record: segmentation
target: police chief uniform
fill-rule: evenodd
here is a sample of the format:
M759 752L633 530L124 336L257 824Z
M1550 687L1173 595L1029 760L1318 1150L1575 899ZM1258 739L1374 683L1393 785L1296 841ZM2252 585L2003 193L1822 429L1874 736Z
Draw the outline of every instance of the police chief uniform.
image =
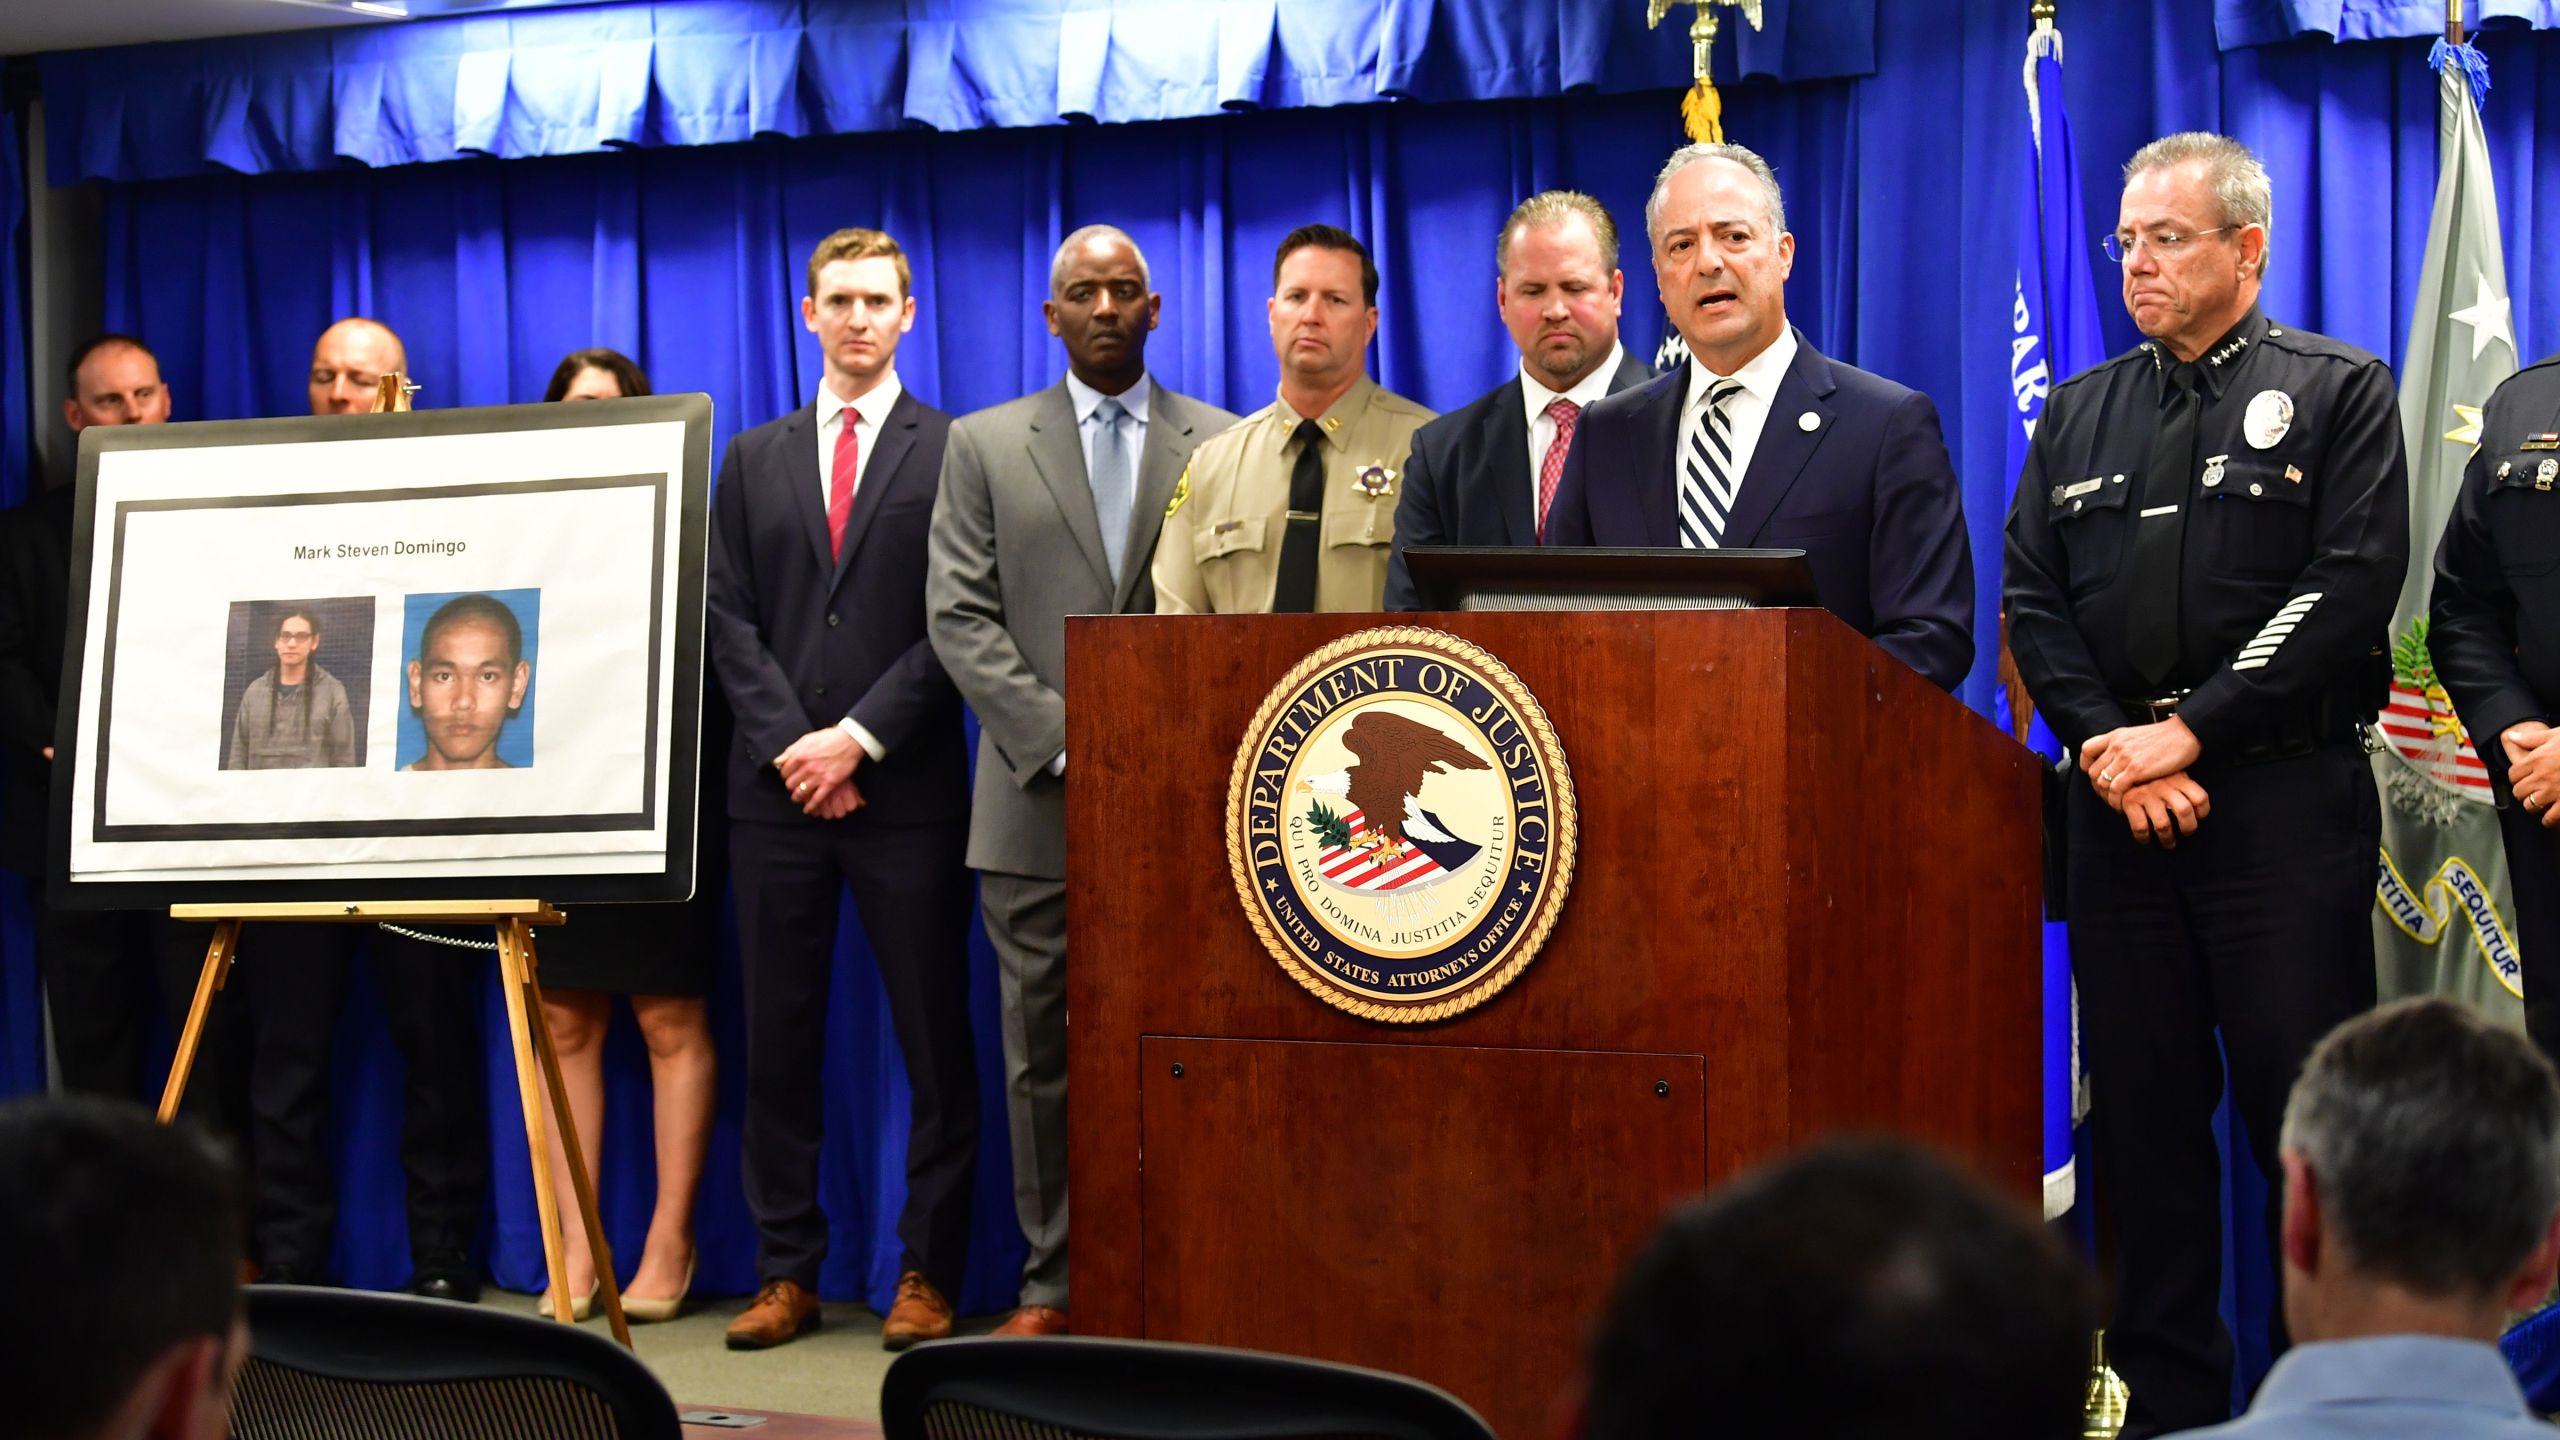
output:
M1382 604L1398 504L1412 436L1435 413L1363 376L1320 416L1304 420L1280 398L1197 447L1168 507L1152 568L1159 613L1279 613L1376 611ZM1312 444L1316 463L1301 464Z
M2465 469L2460 492L2436 552L2428 640L2429 655L2490 776L2512 877L2528 1030L2547 1055L2560 1054L2560 983L2542 984L2534 956L2560 967L2560 833L2517 802L2502 736L2520 723L2560 719L2560 357L2549 357L2499 385L2483 408L2479 443Z
M2274 1180L2282 1108L2303 1058L2326 1031L2375 1003L2370 916L2380 824L2378 795L2358 733L2388 688L2387 637L2407 558L2406 466L2391 377L2377 358L2325 337L2273 324L2256 307L2187 365L2151 341L2054 389L2035 432L2007 525L2005 598L2017 667L2054 732L2077 752L2095 735L2179 716L2201 745L2188 776L2209 793L2210 816L2171 848L2141 841L2088 783L2072 783L2068 803L2069 932L2092 1095L2092 1144L2119 1238L2110 1356L2133 1395L2128 1435L2216 1423L2230 1414L2231 1343L2217 1315L2221 1259L2219 1165L2211 1121L2225 1078L2262 1172ZM2280 1184L2272 1184L2267 1218L2272 1256Z

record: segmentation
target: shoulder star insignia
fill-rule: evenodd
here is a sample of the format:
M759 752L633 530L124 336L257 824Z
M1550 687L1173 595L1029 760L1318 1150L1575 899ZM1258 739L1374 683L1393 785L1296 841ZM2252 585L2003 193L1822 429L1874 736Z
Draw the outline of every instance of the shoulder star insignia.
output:
M2455 429L2445 432L2444 438L2449 442L2477 446L2481 438L2483 423L2483 412L2481 408L2457 403L2451 406L2457 417L2458 423Z

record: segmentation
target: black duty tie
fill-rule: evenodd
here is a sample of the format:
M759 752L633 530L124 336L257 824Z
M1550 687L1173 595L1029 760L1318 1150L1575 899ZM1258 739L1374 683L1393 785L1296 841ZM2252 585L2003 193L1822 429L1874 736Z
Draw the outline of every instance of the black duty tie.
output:
M1293 434L1300 448L1291 476L1288 512L1280 551L1273 609L1275 613L1309 613L1315 609L1324 471L1324 432L1317 421L1304 419Z
M2127 657L2149 686L2158 686L2176 666L2180 648L2180 561L2195 468L2198 401L2193 367L2172 361L2163 376L2170 390L2144 470L2130 564L2127 631Z

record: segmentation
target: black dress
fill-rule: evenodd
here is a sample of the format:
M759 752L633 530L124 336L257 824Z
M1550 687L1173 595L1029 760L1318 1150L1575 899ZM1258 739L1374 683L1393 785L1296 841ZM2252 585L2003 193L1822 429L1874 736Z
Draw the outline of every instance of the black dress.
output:
M592 904L563 906L567 923L535 930L539 982L546 991L585 990L622 994L706 996L721 942L721 917L727 886L726 760L734 728L725 702L706 674L700 749L697 878L693 898L679 904Z

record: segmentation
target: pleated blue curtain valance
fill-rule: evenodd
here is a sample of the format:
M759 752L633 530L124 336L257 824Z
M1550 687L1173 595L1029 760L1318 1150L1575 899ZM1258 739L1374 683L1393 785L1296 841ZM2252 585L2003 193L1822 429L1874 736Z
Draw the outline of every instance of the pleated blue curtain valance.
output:
M2446 0L2216 0L2216 35L2223 50L2277 43L2311 36L2350 41L2440 36L2446 30ZM2560 26L2560 0L2464 0L2464 24L2470 29L2517 27L2544 29Z
M1657 33L1646 30L1641 0L660 0L292 34L66 53L42 61L55 183L390 166L482 155L511 158L886 130L911 125L946 130L1171 119L1241 109L1531 97L1686 86L1691 78L1685 7ZM1822 79L1874 73L1877 0L1767 0L1758 32L1728 10L1715 61L1718 78Z

